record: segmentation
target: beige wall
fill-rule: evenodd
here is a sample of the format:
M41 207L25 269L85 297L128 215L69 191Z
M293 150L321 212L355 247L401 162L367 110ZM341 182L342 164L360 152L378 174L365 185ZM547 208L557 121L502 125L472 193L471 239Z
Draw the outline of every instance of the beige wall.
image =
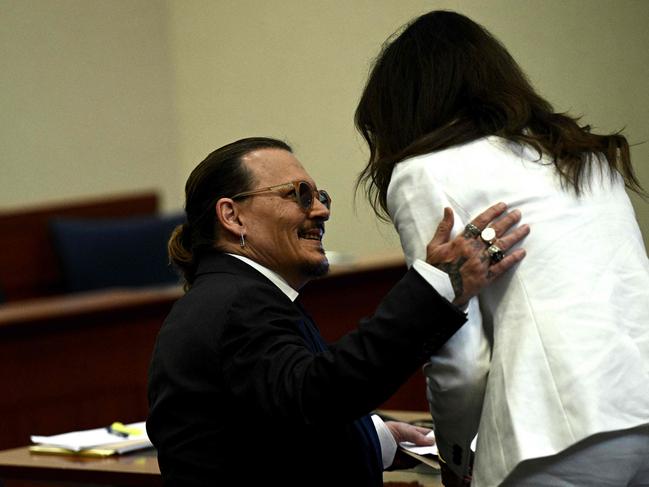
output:
M353 128L353 112L369 66L384 39L409 18L434 8L450 8L465 13L491 30L511 50L541 93L559 109L584 115L584 121L605 132L624 128L632 144L649 140L649 32L649 2L641 0L473 0L442 1L381 0L0 0L1 55L2 65L0 99L3 105L1 138L4 158L0 178L0 206L14 205L85 194L104 193L141 187L159 187L168 209L180 208L184 182L190 170L211 150L237 138L252 135L268 135L287 139L316 180L334 196L334 214L326 238L327 249L363 254L399 247L392 228L378 223L360 197L354 210L353 180L365 162L366 150ZM641 180L649 188L649 144L634 146L632 155ZM649 237L649 204L634 199L645 237Z
M174 112L173 68L169 56L166 9L164 2L117 0L0 0L0 208L156 187L168 201L184 175L178 163L177 117Z

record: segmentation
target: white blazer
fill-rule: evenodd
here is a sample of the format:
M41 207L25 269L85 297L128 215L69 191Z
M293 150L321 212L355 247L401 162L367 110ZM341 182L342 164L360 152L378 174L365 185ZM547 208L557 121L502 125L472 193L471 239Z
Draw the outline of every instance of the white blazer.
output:
M468 446L479 428L472 487L497 486L523 460L556 454L573 444L596 433L624 429L649 423L649 263L634 213L621 178L594 162L581 198L569 188L563 189L553 165L532 149L490 136L464 145L406 160L395 166L387 196L389 212L399 234L408 263L425 256L426 247L447 205L455 212L454 236L482 211L499 200L521 210L523 221L531 225L531 232L521 245L527 250L526 259L469 303L469 320L425 368L428 398L442 457L457 474L465 475L469 457Z

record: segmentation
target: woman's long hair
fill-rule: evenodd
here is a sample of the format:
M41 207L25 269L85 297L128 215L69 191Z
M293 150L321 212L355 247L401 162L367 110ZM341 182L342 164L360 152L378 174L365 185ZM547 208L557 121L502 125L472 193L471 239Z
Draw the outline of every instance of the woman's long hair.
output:
M568 115L554 112L551 105L537 94L521 69L502 44L481 26L464 16L451 11L433 11L414 20L399 34L387 40L374 64L355 114L356 126L368 144L370 151L369 161L357 180L357 187L364 186L373 209L380 218L388 217L386 195L393 168L398 162L407 158L440 150L491 135L530 145L541 154L549 155L565 186L571 187L578 194L582 191L590 153L603 153L609 166L621 173L628 188L644 195L631 165L628 142L622 134L599 135L591 133L589 126L580 126L577 119Z

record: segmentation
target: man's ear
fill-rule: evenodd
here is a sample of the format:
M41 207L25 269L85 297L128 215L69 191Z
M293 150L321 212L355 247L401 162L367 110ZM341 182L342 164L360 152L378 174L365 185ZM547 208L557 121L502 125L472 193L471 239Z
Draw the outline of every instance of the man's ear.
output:
M245 233L243 224L240 213L239 208L233 200L229 198L220 198L215 205L215 212L221 228L232 235L233 237L238 239L242 233Z

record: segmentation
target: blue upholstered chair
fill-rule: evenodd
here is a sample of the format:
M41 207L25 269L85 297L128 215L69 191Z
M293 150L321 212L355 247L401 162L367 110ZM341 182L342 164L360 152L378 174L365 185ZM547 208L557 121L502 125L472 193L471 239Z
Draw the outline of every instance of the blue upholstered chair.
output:
M168 262L166 245L173 229L184 221L183 213L167 216L152 216L115 219L73 219L65 218L55 219L50 222L50 229L60 261L68 292L83 291L111 287L137 287L178 283L179 278Z

